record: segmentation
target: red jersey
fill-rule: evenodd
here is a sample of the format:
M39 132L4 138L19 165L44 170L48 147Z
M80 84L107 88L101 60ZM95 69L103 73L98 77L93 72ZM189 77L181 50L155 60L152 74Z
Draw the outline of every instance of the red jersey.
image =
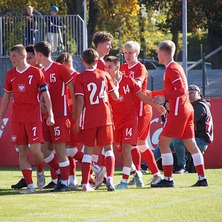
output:
M89 69L77 75L75 85L75 96L84 96L84 105L82 113L81 124L81 129L86 129L104 126L112 124L111 112L107 92L112 92L115 87L110 76L107 72L97 69Z
M187 80L183 69L182 66L175 62L171 62L166 68L164 75L164 81L163 81L165 89L157 91L153 91L152 94L153 96L158 95L164 95L167 101L168 100L169 101L169 105L170 113L176 116L179 114L185 114L190 112L194 110L193 109L189 99L188 88Z
M98 57L97 69L99 69L105 71L105 63L103 59L99 58Z
M49 91L52 103L52 106L54 117L68 116L68 110L66 94L66 84L67 84L72 81L73 77L71 76L69 72L62 64L54 62L52 62L49 67L45 68L42 69L45 76L46 82L48 83L49 87Z
M120 69L123 74L127 76L131 76L133 78L138 82L139 81L141 82L141 86L142 92L146 93L148 77L148 73L145 67L142 63L138 62L137 63L130 67L129 68L127 63L125 63L123 64ZM137 113L139 116L143 116L150 112L151 106L147 104L145 104L134 95L133 96L134 106L135 106Z
M122 75L121 74L121 78L119 81L119 100L116 101L111 98L109 100L112 107L114 124L116 130L122 128L125 124L127 122L133 117L138 115L137 114L133 103L133 94L141 92L141 88L140 87L135 80L130 77Z
M73 102L70 92L70 90L67 86L66 88L66 92L68 107L70 112L72 113L73 109L72 111L73 107ZM79 73L80 72L74 71L70 74L73 78L73 82L75 86L75 81L76 77Z
M12 120L13 122L26 123L32 123L37 121L41 119L40 113L39 92L39 87L46 84L44 76L41 70L37 68L32 66L28 66L25 70L21 71L21 72L14 68L8 71L6 75L5 87L4 88L5 92L11 93L12 91L14 98L13 103Z

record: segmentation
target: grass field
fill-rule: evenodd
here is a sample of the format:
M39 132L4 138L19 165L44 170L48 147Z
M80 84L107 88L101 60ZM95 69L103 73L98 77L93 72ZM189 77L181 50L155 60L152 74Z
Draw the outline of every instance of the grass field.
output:
M44 190L32 195L21 195L18 190L11 190L10 186L16 182L21 178L21 174L18 168L0 168L0 221L26 222L43 221L49 222L52 221L85 221L89 222L98 221L144 222L160 221L161 222L170 221L174 222L181 221L207 222L222 221L222 169L207 170L206 172L210 186L208 187L191 187L197 180L196 174L192 174L174 175L175 188L150 188L148 181L153 177L149 174L142 175L146 187L138 189L130 186L128 190L124 190L113 192L107 192L105 186L94 192L88 192L74 191L63 193L53 193ZM121 172L116 170L114 181L117 185L121 178ZM46 169L46 183L50 182L49 171ZM82 181L78 170L78 182ZM33 175L35 184L36 182L35 171Z

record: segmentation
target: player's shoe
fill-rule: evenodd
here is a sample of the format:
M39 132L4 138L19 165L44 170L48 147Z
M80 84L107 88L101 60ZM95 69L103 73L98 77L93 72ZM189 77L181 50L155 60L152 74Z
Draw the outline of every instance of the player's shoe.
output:
M54 189L56 185L56 182L55 184L52 180L49 184L42 188L45 189Z
M163 181L163 177L159 174L155 174L157 175L154 175L150 183L151 184L156 184L160 182L162 179Z
M78 190L79 186L78 188L78 184L70 183L69 187L70 187L71 190Z
M140 171L136 171L136 175L135 173L134 178L136 183L136 187L143 187L144 185L142 179L142 173Z
M128 182L129 187L130 186L132 186L136 184L134 177Z
M198 180L193 186L193 187L200 186L208 186L209 185L207 179L202 179L204 180Z
M116 190L128 189L128 184L121 181L120 184L119 183L116 187Z
M107 191L115 191L115 186L114 185L110 183L106 183Z
M36 189L34 188L29 188L28 186L28 188L20 192L20 194L32 194L36 193Z
M95 173L96 177L96 185L95 186L97 190L101 185L103 182L106 171L106 169L103 165L100 170L96 175Z
M155 184L151 184L151 187L155 188L162 187L174 187L174 182L173 181L169 181L164 179L159 182L160 183Z
M95 191L90 185L84 185L82 189L82 191L86 192L90 192Z
M27 187L27 185L24 178L22 178L17 184L11 185L11 188L14 189L20 189L26 187Z
M55 188L54 188L53 192L64 192L72 190L69 188L71 187L69 187L65 185L60 182L59 182Z
M94 178L90 178L89 180L89 184L94 187L96 183L96 180Z
M38 171L37 174L37 185L38 189L42 190L44 188L45 184L45 176L44 171L40 173Z

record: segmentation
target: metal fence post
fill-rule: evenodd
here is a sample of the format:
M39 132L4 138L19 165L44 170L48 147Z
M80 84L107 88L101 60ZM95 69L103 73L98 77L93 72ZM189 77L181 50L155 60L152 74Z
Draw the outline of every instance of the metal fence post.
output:
M206 76L205 61L205 53L202 53L202 94L205 98L205 89L206 83L205 85L206 81Z

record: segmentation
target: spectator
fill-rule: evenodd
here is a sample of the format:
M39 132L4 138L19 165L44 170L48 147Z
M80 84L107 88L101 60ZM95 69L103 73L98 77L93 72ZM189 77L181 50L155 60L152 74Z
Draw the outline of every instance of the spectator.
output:
M50 15L46 17L47 31L48 32L47 34L48 42L51 44L52 48L52 53L53 53L57 52L58 48L58 40L60 36L60 41L63 42L61 32L61 28L66 28L66 27L61 21L57 15L59 10L57 6L52 6L50 10Z
M30 44L34 44L35 42L35 34L37 30L37 21L35 17L34 16L34 8L32 6L28 6L27 9L27 14L26 19L27 19L26 23L25 36L25 44L26 46Z

